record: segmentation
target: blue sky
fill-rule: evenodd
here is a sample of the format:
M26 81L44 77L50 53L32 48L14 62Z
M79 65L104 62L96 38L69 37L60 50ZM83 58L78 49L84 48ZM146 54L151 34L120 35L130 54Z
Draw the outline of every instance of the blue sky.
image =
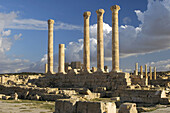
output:
M83 47L82 48L83 42L82 43L83 35L83 13L86 11L91 11L90 23L91 61L91 66L96 66L96 25L97 19L96 10L101 8L105 10L104 17L104 28L105 56L105 65L107 65L111 68L111 20L112 16L110 8L113 5L118 5L122 8L119 12L120 49L120 68L124 71L133 71L137 61L141 65L147 64L151 66L156 66L159 71L170 70L170 31L169 33L170 25L170 0L80 0L16 0L0 0L0 60L0 73L17 72L25 71L40 72L44 72L44 64L46 63L47 45L48 36L47 25L47 19L54 19L55 23L54 37L55 71L57 71L58 49L58 44L62 43L66 45L66 62L77 61L82 61Z

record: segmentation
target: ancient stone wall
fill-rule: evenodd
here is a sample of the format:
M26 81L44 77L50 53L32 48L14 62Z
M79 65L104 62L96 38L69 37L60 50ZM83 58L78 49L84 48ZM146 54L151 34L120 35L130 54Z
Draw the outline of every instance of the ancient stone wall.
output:
M91 102L81 101L71 100L73 101L69 100L70 101L66 100L68 101L64 100L57 100L55 106L55 113L116 113L116 104L112 102L113 103L109 102Z
M82 87L92 89L98 87L106 87L107 89L108 90L123 89L130 85L131 85L131 81L129 77L130 76L129 73L111 73L113 74L105 73L101 74L95 73L91 74L80 74L76 75L70 74L60 74L52 76L47 77L45 78L41 78L35 83L37 86L44 87L50 86L53 87L73 87L71 88L78 87Z

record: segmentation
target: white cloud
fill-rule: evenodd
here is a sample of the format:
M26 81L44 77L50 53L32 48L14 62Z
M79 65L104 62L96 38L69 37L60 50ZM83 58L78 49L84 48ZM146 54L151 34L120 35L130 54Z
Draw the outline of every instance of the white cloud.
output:
M169 49L170 47L170 31L169 33L170 25L170 8L166 6L170 6L170 2L166 0L163 1L149 1L147 10L144 12L139 11L141 10L136 10L135 12L137 16L139 21L141 21L141 24L137 27L136 27L129 25L120 26L119 28L120 40L120 56L122 57L126 57L136 55L140 55L154 52ZM67 61L82 61L83 55L83 39L79 39L79 41L77 42L71 42L66 48L66 57ZM110 65L108 61L112 59L111 53L112 39L111 26L107 25L109 24L104 23L103 26L104 43L105 51L104 49L105 55L105 60L106 64ZM90 26L90 45L91 63L92 65L96 65L97 55L96 51L97 47L97 39L96 41L97 33L97 24L95 24Z
M2 36L9 36L11 34L11 30L6 30L8 31L2 31Z
M15 34L14 36L14 40L19 40L21 38L22 34L21 33L19 34Z
M124 24L128 24L132 22L131 21L130 17L125 17L124 19L123 17L123 22Z
M167 59L165 60L158 61L154 62L150 62L146 64L149 66L158 68L157 69L157 71L169 71L170 69L170 59Z
M139 10L135 10L138 20L142 22L141 23L138 27L136 27L129 25L120 26L119 28L120 40L120 55L121 57L125 57L135 55L139 55L163 50L168 49L170 48L170 31L169 33L170 25L170 4L169 0L157 1L153 0L149 0L148 3L147 10L143 12ZM2 21L0 21L2 23L7 23L11 21L14 23L10 24L8 24L7 28L22 29L43 30L47 30L47 23L48 22L39 20L31 19L21 19L19 20L15 17L17 17L17 13L12 12L8 15L10 21L6 22L6 20ZM83 57L83 36L81 40L80 38L77 42L71 42L67 45L66 50L66 62L77 61L82 61ZM111 33L112 28L108 24L104 23L103 29L105 53L105 65L111 66L110 65L111 57L112 35L112 31ZM91 66L96 66L97 56L97 39L96 41L97 33L97 25L95 24L90 26L90 50ZM33 63L28 67L24 70L31 71L42 71L46 60L46 56L45 56L38 62ZM81 26L72 25L60 22L56 22L55 27L56 31L57 29L76 30L81 30ZM169 61L168 59L167 63L162 64L160 68L161 61L152 63L153 66L153 64L157 65L158 70L164 70L169 69ZM0 47L0 51L9 50L10 48L10 44L9 42L9 46L1 48ZM0 28L4 28L4 24L0 24ZM0 44L2 47L2 40L0 40ZM55 64L57 67L57 60L55 60ZM2 15L2 13L0 13L0 18ZM55 54L55 59L57 59L57 57ZM1 17L0 20L2 20ZM126 70L129 71L129 69Z
M8 26L5 27L8 28L13 29L17 29L32 30L48 30L48 26L47 21L38 20L34 19L19 19L15 18ZM77 25L74 25L66 23L60 22L55 22L54 25L54 29L57 30L61 29L64 30L80 30L83 28Z

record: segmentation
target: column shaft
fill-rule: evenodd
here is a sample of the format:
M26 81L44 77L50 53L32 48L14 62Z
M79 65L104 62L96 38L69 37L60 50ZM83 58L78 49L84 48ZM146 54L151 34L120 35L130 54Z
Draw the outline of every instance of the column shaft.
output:
M120 6L116 5L115 5L111 7L112 13L112 71L116 72L120 71L119 68L119 35L118 20L118 11L120 10Z
M104 52L103 37L103 18L104 10L102 9L100 9L96 11L97 15L97 71L102 71L103 73L104 69Z
M148 78L147 71L147 63L145 66L145 78Z
M53 73L53 28L54 20L50 20L52 19L48 20L48 73L54 74Z
M153 67L149 66L149 72L150 70L149 77L150 75L150 80L152 80L152 68Z
M144 67L140 66L140 75L142 79L143 77L143 68Z
M88 11L83 14L84 18L84 50L83 59L84 67L84 71L89 72L90 72L90 48L89 33L89 19L91 14L92 13Z
M156 71L156 67L154 67L154 80L156 80L157 76Z
M65 73L65 51L64 48L65 50L65 45L63 44L59 44L59 62L58 73Z
M49 72L48 71L48 64L45 64L45 73Z
M135 70L135 75L138 75L138 63L136 63Z

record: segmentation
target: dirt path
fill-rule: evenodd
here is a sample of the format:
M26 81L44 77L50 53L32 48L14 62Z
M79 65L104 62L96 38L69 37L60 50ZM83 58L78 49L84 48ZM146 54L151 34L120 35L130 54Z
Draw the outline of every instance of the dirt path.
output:
M5 101L0 100L0 113L53 113L53 111L49 109L43 108L41 108L41 106L46 105L48 104L45 102L44 103L46 104L41 103L43 102L40 103L39 101L38 105L35 101L33 103L32 101L24 103L24 101L22 104L22 101L18 103L14 101L5 100ZM45 106L47 107L49 106Z

